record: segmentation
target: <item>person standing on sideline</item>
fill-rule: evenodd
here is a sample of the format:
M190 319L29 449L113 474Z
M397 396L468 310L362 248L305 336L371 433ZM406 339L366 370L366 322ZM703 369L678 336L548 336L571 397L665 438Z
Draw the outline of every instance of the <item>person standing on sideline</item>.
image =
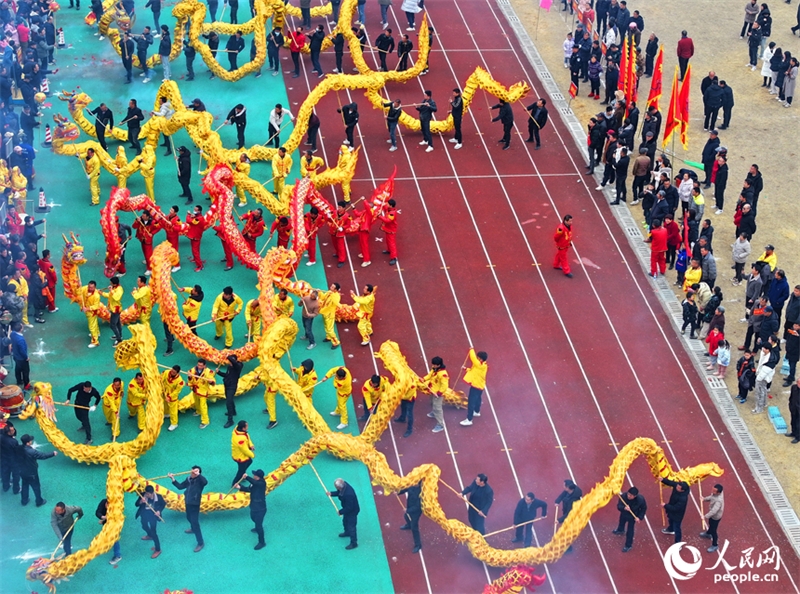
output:
M11 327L11 332L10 336L11 344L11 352L14 363L14 367L16 384L24 390L30 390L30 369L28 349L26 340L22 333L22 324L19 322L14 322Z
M717 157L717 170L714 183L714 196L717 209L715 215L723 214L724 200L724 194L726 189L728 177L728 168L726 155L720 153Z
M554 235L557 250L553 265L554 269L562 270L568 278L573 278L569 263L568 251L572 244L573 231L572 228L572 215L567 214L559 225Z
M634 160L632 170L633 179L632 188L633 200L631 204L634 205L638 203L644 191L645 186L650 175L651 166L651 162L649 157L647 148L643 146L639 148L639 156Z
M709 510L704 516L708 523L708 527L706 531L700 533L700 537L712 539L712 544L706 551L710 553L716 552L718 549L717 543L718 539L717 529L724 512L724 505L723 486L720 484L715 484L712 491L711 495L704 497L703 500L709 502Z
M648 40L645 51L645 77L650 78L654 72L654 62L658 52L659 46L659 40L655 33L651 33Z
M480 417L481 401L481 397L486 385L486 377L488 370L488 366L487 361L488 357L487 353L483 351L475 352L474 348L470 348L468 355L472 365L466 372L464 376L464 382L470 385L470 389L468 395L468 407L467 418L459 423L463 426L471 426L474 415Z
M107 520L108 506L108 501L105 497L99 503L96 509L95 514L98 519L98 522L101 526L106 524ZM112 565L116 566L117 563L122 560L121 553L120 543L118 539L113 546L112 559L108 562Z
M234 399L243 365L234 354L227 355L228 365L228 371L223 371L217 370L217 374L223 377L223 382L227 415L227 421L223 427L227 429L233 426L233 419L236 415L235 401Z
M453 94L450 103L450 109L449 113L453 116L454 130L454 137L448 141L455 144L454 149L459 149L462 147L463 139L461 125L462 127L463 111L463 98L460 89L453 89Z
M650 260L650 274L655 280L658 276L659 271L663 277L666 272L666 254L668 247L668 231L662 225L660 220L656 219L651 221L651 226L649 235L645 242L650 244L651 249Z
M500 100L500 103L491 107L491 109L499 109L498 115L492 119L492 122L500 121L503 126L503 137L497 143L504 143L503 150L507 150L509 148L511 137L511 130L513 126L514 120L512 108L507 102Z
M744 39L745 35L749 33L755 23L756 17L760 9L757 0L748 0L744 8L745 13L744 16L744 21L740 35L740 39Z
M20 474L19 476L21 447L16 438L16 429L12 422L8 421L5 426L0 431L0 472L2 475L2 483L3 491L6 492L13 487L13 494L17 495L20 491Z
M254 445L248 433L248 423L241 419L232 433L231 443L233 460L238 464L237 471L232 483L233 486L245 475L247 470L254 460Z
M137 510L135 518L141 518L142 527L146 534L141 540L152 540L154 545L152 549L153 552L150 558L154 559L161 555L160 541L157 533L157 526L159 521L163 521L161 514L162 510L166 507L166 503L162 495L155 493L153 485L147 485L144 491L136 501Z
M184 532L188 533L192 533L196 536L197 544L193 552L198 552L203 549L204 543L199 522L200 505L203 491L208 482L206 478L202 475L202 469L198 466L193 466L189 477L180 483L175 481L173 472L168 475L176 489L185 490L185 509L186 517L191 527Z
M444 430L444 420L442 407L444 394L449 388L449 376L445 366L441 357L437 356L432 358L431 363L431 368L422 381L424 391L432 396L432 411L427 414L428 418L435 418L437 423L431 432L437 433Z
M432 98L432 92L429 90L424 90L424 98L420 104L416 106L416 110L418 111L423 139L418 145L428 145L426 152L430 152L434 150L432 136L430 130L430 125L433 114L438 110L435 102Z
M784 388L792 386L795 381L797 364L800 357L800 321L794 321L791 328L786 329L784 333L785 345L785 358L789 367L788 373L783 384ZM792 419L796 418L794 412L792 412ZM792 409L790 400L790 410ZM800 439L800 433L797 437Z
M723 89L715 77L710 83L703 93L704 115L704 131L710 131L714 129L720 109L723 104Z
M299 305L302 305L302 319L305 335L302 339L308 340L309 344L306 350L312 350L316 345L316 341L313 332L313 324L314 320L319 314L320 306L319 295L318 291L313 290L310 294L302 297Z
M336 490L328 493L331 497L335 496L339 498L342 507L339 511L339 515L342 516L343 530L339 537L343 538L350 537L350 543L346 546L346 550L351 550L357 548L357 517L360 510L357 496L353 488L341 478L337 478L334 482Z
M756 404L751 414L759 414L763 412L766 405L768 393L768 385L772 382L777 364L780 358L780 354L779 349L773 347L767 342L762 342L760 346L760 357L757 365L756 372L755 386L756 392Z
M748 38L749 64L750 68L754 71L756 68L761 48L762 41L764 38L764 33L761 28L759 22L754 22L752 28L747 34Z
M516 526L515 531L515 538L510 542L515 543L523 542L523 532L524 534L524 547L531 547L533 532L532 522L536 517L538 509L542 509L542 518L547 517L547 503L541 500L536 499L533 492L528 492L525 497L520 500L516 507L513 518L513 522Z
M26 506L29 500L29 488L33 490L36 506L40 507L47 502L42 497L39 477L38 472L38 460L48 459L56 456L59 452L42 453L35 448L33 436L26 434L21 437L21 451L18 452L19 473L21 481L21 505Z
M58 502L51 513L51 526L63 546L64 551L67 556L71 555L72 551L71 543L74 530L75 523L83 517L84 513L81 507L77 506L67 506L62 502ZM77 513L77 519L73 518Z
M622 148L620 152L620 157L616 161L614 166L616 177L616 199L609 204L613 205L617 205L621 202L626 202L627 194L627 176L630 163L630 159L627 148Z
M82 426L78 429L85 432L86 440L83 444L88 445L92 443L92 434L91 425L89 419L89 413L95 410L100 401L101 397L97 389L93 387L91 381L85 381L77 384L68 390L66 398L66 403L70 403L71 396L76 393L75 402L75 416L80 421ZM91 398L95 399L94 405L91 405Z
M161 0L148 0L146 4L145 3L145 8L150 8L152 12L154 24L154 29L158 31L161 27L160 21L161 5Z
M701 160L703 164L705 175L705 179L702 183L705 189L711 188L711 175L716 157L717 153L716 149L720 146L720 140L718 136L718 131L712 127L709 131L709 137L703 149ZM716 119L716 115L714 115L714 120Z
M722 100L723 122L719 129L726 129L729 127L732 114L732 110L734 106L734 96L732 88L727 85L726 81L722 80L717 84L722 90Z
M526 108L529 113L528 126L528 132L529 136L526 142L535 142L535 150L540 149L540 132L546 125L548 117L548 113L546 107L547 100L541 97L538 101Z
M462 490L462 496L470 505L468 509L468 520L472 528L481 534L485 534L485 520L493 503L493 490L488 484L488 477L481 472L473 481L469 486Z
M399 495L405 494L407 498L404 516L406 523L400 527L400 530L411 530L414 542L414 546L412 553L416 554L422 549L419 527L419 522L422 512L420 497L421 489L421 482L400 491Z
M346 429L348 425L348 417L347 402L352 393L352 376L349 370L343 366L331 368L320 382L325 382L335 374L334 384L337 400L337 408L329 414L340 418L340 422L337 427L338 430Z
M263 521L267 511L267 507L265 498L266 492L266 483L263 470L258 469L253 472L252 478L245 473L242 478L247 481L249 485L236 484L236 488L242 492L249 493L250 497L250 516L255 525L254 530L258 537L258 542L253 550L259 550L265 547L265 539L263 525Z
M685 513L690 493L689 486L686 482L680 481L674 481L664 478L661 481L662 484L672 487L673 489L668 502L664 506L668 521L668 526L662 529L662 533L667 534L674 534L676 544L683 541L681 528L681 524Z
M681 33L681 38L677 45L677 53L680 69L680 81L683 81L689 61L694 54L694 47L692 39L688 35L687 31L683 30Z
M644 519L647 509L645 498L639 494L639 490L635 487L631 487L625 494L619 494L619 500L617 504L617 508L620 512L619 525L612 533L617 535L626 534L625 547L621 550L626 553L632 549L635 530L635 525Z

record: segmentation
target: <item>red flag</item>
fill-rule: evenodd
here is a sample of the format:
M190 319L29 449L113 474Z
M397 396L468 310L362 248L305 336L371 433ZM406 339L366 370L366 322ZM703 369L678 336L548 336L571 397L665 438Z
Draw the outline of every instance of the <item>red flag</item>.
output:
M637 97L638 83L636 75L636 69L637 53L635 43L630 43L629 52L627 80L626 104L629 106L632 102L635 102Z
M679 94L678 75L679 69L676 65L673 81L670 100L664 131L664 138L662 144L662 148L667 145L673 133L681 125L681 115L679 109Z
M690 85L691 65L688 65L681 87L679 96L680 138L684 150L688 150L688 138L689 114Z
M650 107L651 105L658 109L659 105L659 100L662 94L663 82L663 44L659 49L655 60L653 76L652 75L650 92L648 98L646 107Z
M573 82L572 82L569 89L569 93L570 97L574 99L577 95L578 90L577 85Z
M618 84L618 90L621 90L627 97L627 84L628 80L627 76L628 68L627 61L628 63L628 54L627 37L625 37L621 54L621 60L619 65Z

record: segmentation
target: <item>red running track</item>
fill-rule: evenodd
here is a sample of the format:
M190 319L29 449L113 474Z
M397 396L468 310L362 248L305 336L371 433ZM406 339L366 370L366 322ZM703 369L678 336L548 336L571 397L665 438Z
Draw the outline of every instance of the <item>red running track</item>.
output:
M726 512L720 526L721 543L731 541L725 559L738 575L741 551L753 546L754 556L776 544L784 554L776 582L713 583L728 576L722 564L710 572L720 555L706 553L696 486L683 525L685 541L703 552L703 568L690 581L672 581L661 561L673 538L661 534L658 491L644 461L635 462L628 475L650 504L646 523L638 526L633 551L622 554L622 539L611 534L619 516L613 504L597 512L569 555L545 569L548 579L541 592L796 592L800 564L709 398L627 242L611 217L603 196L591 189L568 130L552 108L540 152L520 141L527 137L525 113L515 105L516 127L510 151L499 151L500 124L490 124L489 97L477 97L464 121L464 149L455 152L443 137L434 137L436 151L425 154L418 134L404 133L397 152L387 152L384 118L359 93L343 94L341 102L356 100L361 107L358 143L363 146L353 195L366 194L398 167L396 198L401 209L399 270L388 266L380 243L373 243L372 267L361 269L356 238L348 242L352 266L336 269L330 244L321 248L329 280L339 281L346 292L369 282L378 286L374 342L397 340L412 367L422 374L433 356L442 355L454 380L470 344L489 353L490 369L481 417L470 428L458 425L465 412L446 409L447 432L433 434L427 399L417 399L415 433L406 440L392 427L379 446L397 473L431 461L441 466L443 480L457 488L468 485L478 472L487 473L496 497L487 521L488 532L511 525L517 499L531 489L551 506L567 477L587 491L603 479L619 447L641 435L662 443L674 467L715 461L725 469ZM427 7L436 35L429 76L386 90L410 104L430 88L444 118L452 88L461 86L477 65L506 85L525 79L532 85L531 103L543 89L492 0L438 0ZM413 556L410 533L399 531L403 513L395 497L375 496L397 592L476 592L502 571L485 567L432 523L422 518L423 554ZM566 212L575 216L574 280L552 270L553 230ZM353 327L339 326L346 358L359 384L379 369ZM343 134L336 115L337 99L331 94L316 107L323 123L322 157L331 164ZM291 102L300 103L317 80L304 62L304 76L288 89ZM466 521L466 506L444 487L439 498L448 516ZM371 41L380 33L377 3L369 2L366 21ZM535 524L536 543L543 544L552 537L552 510L547 521ZM395 5L388 19L395 34L405 32L404 14ZM494 547L511 548L511 532L489 538ZM325 71L334 69L333 55L321 56ZM774 570L763 567L750 570L761 578ZM706 481L704 495L715 481Z

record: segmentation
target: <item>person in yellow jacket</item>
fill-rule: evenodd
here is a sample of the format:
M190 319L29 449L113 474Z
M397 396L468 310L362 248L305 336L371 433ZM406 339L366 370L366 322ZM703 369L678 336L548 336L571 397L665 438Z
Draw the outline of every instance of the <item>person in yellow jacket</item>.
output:
M286 177L289 175L293 162L292 157L288 155L286 150L284 147L280 147L277 154L272 158L272 167L274 186L274 193L279 200L282 194Z
M757 259L757 261L762 261L767 262L770 266L770 270L774 273L777 268L778 258L777 254L773 253L775 249L773 245L769 244L765 246L765 250Z
M370 284L365 284L361 297L357 295L351 290L351 296L358 307L358 314L359 321L357 326L362 338L361 346L367 346L370 342L370 337L373 332L371 321L374 312L375 302L375 287Z
M176 365L169 369L164 371L161 375L162 387L166 404L166 409L169 415L170 420L169 431L174 431L178 426L178 401L180 397L180 393L186 384L180 374L181 370L180 366Z
M253 299L248 301L245 307L245 319L248 331L248 342L252 341L255 342L261 337L262 318L258 299Z
M374 412L379 402L385 393L389 384L387 378L379 375L373 375L370 380L362 385L362 395L364 399L364 414L357 420L362 421L367 421Z
M251 162L247 154L242 153L239 158L235 167L235 171L243 176L249 176L251 169ZM239 200L239 208L247 206L247 198L244 189L238 184L236 184L236 194Z
M122 299L124 295L124 290L120 284L119 278L115 276L110 279L110 284L107 291L98 291L99 295L108 299L108 307L110 314L110 327L114 336L114 346L116 347L122 340L122 327L120 319L122 308Z
M131 291L139 317L138 320L140 324L149 325L152 312L152 299L151 290L149 286L147 277L143 275L137 276L137 287Z
M449 389L449 376L445 366L441 357L436 356L431 359L431 369L427 375L422 379L421 389L432 396L432 410L427 416L436 419L437 423L432 432L437 433L444 430L443 406L444 393Z
M292 317L294 310L294 303L292 299L288 297L288 293L286 289L280 289L278 294L274 295L272 301L272 307L277 317Z
M241 419L232 433L231 441L232 457L237 464L237 472L231 484L234 485L245 475L246 471L253 462L255 455L254 451L255 447L248 433L248 423Z
M136 417L139 431L143 431L145 427L146 416L145 411L145 404L147 400L147 394L143 374L139 371L134 379L129 382L128 387L127 406L130 418Z
M682 288L684 293L688 293L693 284L700 283L702 276L702 268L699 260L693 258L690 261L690 265L685 272L684 277L684 282Z
M204 295L201 285L195 285L192 287L184 287L180 289L181 293L185 293L190 296L185 298L182 307L182 311L187 324L190 328L193 334L198 335L195 328L198 319Z
M146 143L139 158L139 172L143 177L146 188L147 195L155 202L154 187L154 182L156 157L153 147L147 144Z
M320 305L319 312L323 319L325 332L326 336L324 342L331 342L331 349L336 349L340 343L335 332L336 311L341 301L340 284L335 282L330 285L329 291L320 291Z
M320 169L324 164L323 158L315 156L311 150L307 150L301 159L300 164L301 177L309 177L312 182L315 182Z
M332 416L336 416L340 417L340 422L336 429L342 430L348 428L348 419L347 402L351 395L352 391L352 376L349 370L343 366L338 366L330 369L323 378L322 382L326 381L335 375L334 382L337 398L337 408L329 414Z
M112 436L115 437L120 434L119 413L122 399L124 395L124 390L121 378L115 377L110 385L106 387L102 397L103 405L103 412L106 419L106 424L112 426Z
M80 287L78 294L80 299L81 307L86 316L91 340L87 348L94 348L99 346L99 340L100 332L97 312L101 304L100 299L101 295L96 286L96 282L92 280L85 286Z
M224 328L225 336L225 344L226 348L230 348L233 344L234 339L232 329L232 321L236 316L240 314L243 307L243 302L241 298L233 292L232 287L226 286L223 291L216 299L212 308L212 318L215 322L215 340L219 340L222 336Z
M407 422L407 429L403 436L406 438L412 434L414 420L413 411L418 389L417 385L412 385L408 391L402 396L401 403L401 412L400 416L394 419L394 422L401 423Z
M215 375L213 371L206 366L206 361L201 359L197 361L197 365L188 372L188 384L193 394L194 402L195 416L201 416L200 430L206 428L210 422L208 414L208 409L207 400L212 387L215 383Z
M99 205L100 187L99 181L101 166L100 161L95 153L94 149L89 148L86 153L85 160L85 170L87 178L90 182L91 202L92 205Z
M301 362L301 365L293 369L293 370L297 377L297 383L309 399L310 402L313 397L313 392L318 380L318 375L314 368L314 363L311 359L307 359Z
M29 322L28 312L29 294L29 286L26 280L22 275L22 270L16 267L11 278L8 282L8 287L13 287L18 297L22 299L23 303L22 316L22 324L26 327L30 328L34 327Z
M488 356L486 352L482 351L477 352L471 347L468 355L471 362L471 366L466 372L464 376L464 381L471 386L468 395L468 407L467 418L459 423L463 426L468 426L472 425L472 420L474 416L480 417L480 412L482 400L482 394L486 385L486 379L488 368L487 360Z
M265 386L265 392L264 396L265 406L263 413L269 415L269 422L266 429L272 429L277 426L276 405L276 395L278 390L276 385L267 377L264 382Z

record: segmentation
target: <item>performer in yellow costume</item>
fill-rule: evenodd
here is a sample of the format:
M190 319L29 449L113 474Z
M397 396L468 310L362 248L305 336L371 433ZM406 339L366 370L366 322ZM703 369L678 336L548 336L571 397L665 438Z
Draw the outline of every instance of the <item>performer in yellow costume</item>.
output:
M202 359L197 362L196 366L189 371L188 378L188 384L193 393L195 414L201 416L200 430L208 427L209 421L207 399L212 387L215 383L214 372L206 366L206 362Z
M347 145L340 146L337 168L347 172L350 166L349 164L353 158L351 150ZM341 187L343 194L343 201L350 203L351 191L350 178L348 177L342 181Z
M154 187L154 182L156 158L154 150L150 145L145 144L139 157L140 163L140 167L139 171L143 178L145 183L146 191L147 195L155 202Z
M292 317L294 310L294 303L292 299L288 297L288 293L286 289L280 289L278 294L273 296L272 303L273 309L277 317Z
M233 344L232 320L241 312L243 305L242 299L234 293L232 287L226 286L223 291L216 299L212 308L212 318L215 322L215 340L221 339L224 328L225 334L225 344L226 348L230 348Z
M9 287L13 286L17 296L21 298L24 303L22 311L22 324L27 327L31 327L33 326L29 323L28 312L29 286L26 280L22 275L21 269L15 269L11 279L7 282Z
M297 377L297 383L310 400L312 400L314 388L318 380L318 375L314 368L314 363L311 359L307 359L301 362L301 365L293 370Z
M18 166L14 166L11 171L10 181L12 190L13 190L14 204L18 213L25 214L26 212L27 185L28 179L22 174Z
M140 432L144 430L146 417L145 412L145 403L147 400L147 396L144 379L141 372L136 374L135 378L129 382L128 387L127 406L130 418L136 416L138 428Z
M124 290L120 284L118 277L112 277L107 291L98 290L99 295L108 299L108 309L110 313L110 318L109 322L114 338L114 346L117 346L122 340L122 328L120 320L120 316L122 311L122 306L121 302L124 295Z
M80 288L79 293L82 310L86 316L89 330L91 337L91 341L87 348L94 348L99 346L99 339L100 333L97 312L101 304L101 293L97 289L95 281L90 281L87 285Z
M107 424L112 426L112 436L116 437L120 434L119 421L119 411L124 394L124 390L121 378L116 377L109 386L107 386L102 396L103 404L103 411Z
M272 166L274 186L274 192L279 199L282 194L286 177L289 175L293 162L292 158L288 155L286 150L284 147L280 147L277 154L272 158Z
M388 378L377 375L373 375L369 381L364 383L362 387L362 395L364 399L364 414L357 420L362 421L367 421L382 397L385 393L388 386Z
M373 332L371 321L374 312L375 302L375 286L366 283L361 297L351 291L351 295L358 308L358 319L359 317L358 327L362 340L361 344L364 346L368 345L370 341L370 337Z
M131 291L139 316L139 322L146 325L149 325L152 312L152 299L151 290L146 276L137 276L137 287Z
M320 292L320 300L321 302L319 311L323 318L326 337L323 341L331 343L331 349L336 349L340 343L335 332L335 318L336 310L341 303L340 284L335 282L330 285L329 291L325 292Z
M352 392L352 375L346 367L342 366L332 368L327 372L322 381L326 381L330 378L335 375L334 384L337 396L337 408L329 414L332 416L340 416L340 422L336 429L342 430L348 427L348 420L347 401Z
M264 396L265 406L264 413L269 415L270 420L266 429L272 429L277 425L276 406L276 395L278 390L276 385L270 380L266 378L265 385L265 392Z
M254 451L254 445L248 433L248 424L245 420L240 420L236 428L232 431L231 444L232 458L237 464L237 472L231 484L234 485L239 481L253 461L255 456Z
M101 166L99 158L96 155L94 150L90 148L86 151L85 162L85 169L87 178L90 182L91 202L92 205L99 205L100 187L99 181Z
M179 290L183 293L187 293L189 297L185 299L182 308L183 314L189 327L194 334L197 335L195 328L198 320L202 302L204 298L204 294L200 285L194 285L194 287L185 287Z
M248 156L243 153L240 156L235 168L236 172L249 177L251 169L251 162ZM247 204L247 198L244 190L237 183L236 188L236 194L239 200L238 207L245 207Z
M324 164L322 157L314 156L311 150L307 150L302 158L301 157L300 166L301 176L310 178L312 182L316 181L316 177L320 169Z
M176 365L170 369L164 371L161 375L162 387L170 420L169 431L175 430L178 426L178 402L181 390L186 385L180 374L180 366Z
M245 307L245 316L248 332L248 342L252 341L255 342L261 337L262 318L258 299L251 299Z
M436 433L444 430L443 405L443 395L449 388L449 376L444 364L442 358L437 356L432 358L431 365L431 369L422 380L421 389L432 396L432 412L428 415L436 418L437 424L432 431Z

